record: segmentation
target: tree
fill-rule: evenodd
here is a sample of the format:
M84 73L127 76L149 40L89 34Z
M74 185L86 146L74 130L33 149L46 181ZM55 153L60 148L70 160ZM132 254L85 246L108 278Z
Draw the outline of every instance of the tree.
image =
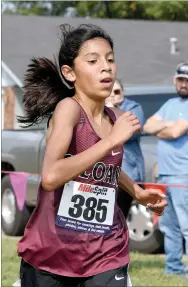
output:
M188 2L182 1L160 1L154 2L156 1L152 1L150 2L143 2L145 7L146 14L148 19L161 20L181 21L188 21Z
M21 14L30 15L28 14L47 15L52 15L56 16L64 14L66 8L71 6L76 8L79 16L84 17L88 16L92 17L107 18L135 19L156 20L186 21L188 21L188 2L184 1L11 1L11 3L16 5L16 13ZM8 2L4 1L3 3ZM7 12L10 13L10 10Z

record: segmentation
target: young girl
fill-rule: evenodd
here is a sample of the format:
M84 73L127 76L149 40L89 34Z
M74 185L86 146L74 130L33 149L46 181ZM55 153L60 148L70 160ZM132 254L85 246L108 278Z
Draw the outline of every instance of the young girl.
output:
M113 43L111 38L101 29L93 25L82 25L74 29L63 24L62 29L63 38L58 59L58 67L46 58L33 59L25 75L24 102L26 116L19 121L30 125L38 123L41 119L49 118L49 125L47 133L46 148L42 172L42 178L38 193L37 205L26 227L24 235L18 245L18 255L22 257L20 273L22 287L35 287L102 286L127 286L127 271L129 262L128 241L128 232L124 217L116 202L118 184L139 202L149 207L160 215L163 211L166 202L160 191L152 190L144 191L130 180L126 175L121 172L122 152L122 144L141 128L138 119L129 112L127 113L114 112L109 108L104 107L105 99L110 95L116 76L116 66L114 60Z

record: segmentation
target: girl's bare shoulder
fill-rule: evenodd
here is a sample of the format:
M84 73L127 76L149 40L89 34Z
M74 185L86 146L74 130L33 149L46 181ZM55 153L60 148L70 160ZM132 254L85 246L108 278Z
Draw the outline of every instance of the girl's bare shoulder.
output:
M74 99L70 98L66 98L62 100L57 104L57 105L53 114L52 120L54 120L58 119L58 121L62 119L63 120L67 119L65 120L72 122L77 122L80 115L80 107L78 103Z

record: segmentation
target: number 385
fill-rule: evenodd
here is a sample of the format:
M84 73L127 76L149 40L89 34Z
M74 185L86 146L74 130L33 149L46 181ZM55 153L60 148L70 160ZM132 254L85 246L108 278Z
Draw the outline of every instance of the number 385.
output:
M97 222L102 223L106 220L107 212L107 205L109 201L104 199L98 199L98 200L94 197L90 197L85 200L84 196L80 195L73 195L72 199L70 201L74 203L73 207L70 207L68 211L69 215L70 216L74 218L78 218L83 215L83 218L87 221L92 221L94 218Z

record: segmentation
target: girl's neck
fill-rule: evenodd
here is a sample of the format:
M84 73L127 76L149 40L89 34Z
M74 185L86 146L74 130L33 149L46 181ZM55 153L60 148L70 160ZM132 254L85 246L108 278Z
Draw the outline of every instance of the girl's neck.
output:
M81 97L76 94L75 93L74 99L78 101L78 102L83 108L87 114L89 118L97 119L99 120L101 119L102 121L102 117L104 116L104 106L105 102L104 100L98 101L94 100L83 95Z

